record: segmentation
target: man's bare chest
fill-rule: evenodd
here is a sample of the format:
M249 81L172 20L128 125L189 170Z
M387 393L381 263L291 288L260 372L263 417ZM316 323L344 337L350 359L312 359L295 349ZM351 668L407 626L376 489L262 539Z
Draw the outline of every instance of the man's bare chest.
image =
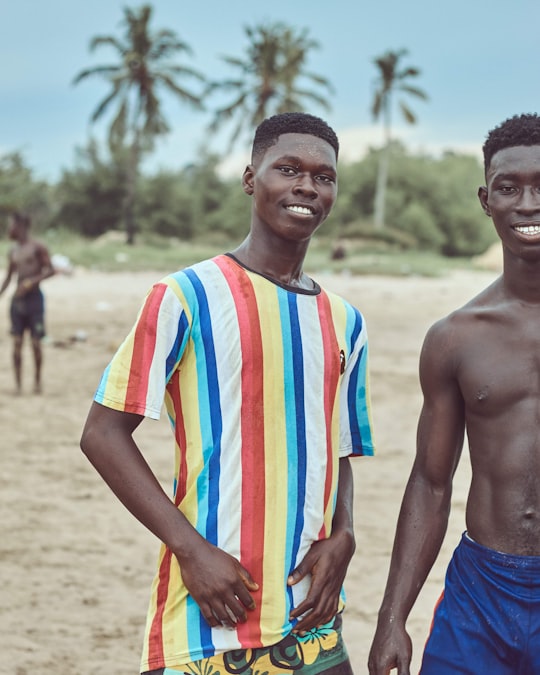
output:
M511 319L471 328L461 345L461 356L457 364L456 373L462 396L468 409L489 414L529 401L540 401L540 308L537 317L525 316L530 320L520 321Z

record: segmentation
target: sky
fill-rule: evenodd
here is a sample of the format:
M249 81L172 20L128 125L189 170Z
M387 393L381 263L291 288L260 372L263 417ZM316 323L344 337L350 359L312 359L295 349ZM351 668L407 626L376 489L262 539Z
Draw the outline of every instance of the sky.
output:
M411 151L437 154L446 149L479 155L487 131L514 114L537 112L540 106L540 59L538 52L539 0L454 0L445 3L432 0L272 0L266 2L183 0L153 0L152 29L171 28L191 47L193 55L180 55L182 63L198 70L214 81L236 74L221 60L224 55L243 58L248 44L244 27L281 20L320 43L311 54L305 69L327 78L333 84L330 113L313 105L308 111L325 118L340 136L342 162L361 158L368 148L382 144L382 127L373 121L370 111L376 69L372 60L388 50L408 49L404 64L419 67L421 75L413 82L427 93L430 100L407 99L419 119L415 126L405 124L397 110L394 115L394 133ZM72 86L73 77L84 68L115 62L114 53L105 47L90 53L88 44L94 35L120 35L124 6L137 7L143 3L113 0L1 0L3 7L0 29L0 155L20 151L37 178L54 181L75 164L76 148L85 146L91 136L103 141L110 116L95 125L90 123L91 113L110 88L104 80L95 77ZM209 138L207 131L212 111L196 112L168 95L162 101L172 132L159 142L155 153L145 163L146 170L179 169L196 160L205 141L214 152L226 152L227 132ZM226 172L241 172L248 156L244 143L228 155L221 168ZM187 80L182 83L195 89L197 83Z

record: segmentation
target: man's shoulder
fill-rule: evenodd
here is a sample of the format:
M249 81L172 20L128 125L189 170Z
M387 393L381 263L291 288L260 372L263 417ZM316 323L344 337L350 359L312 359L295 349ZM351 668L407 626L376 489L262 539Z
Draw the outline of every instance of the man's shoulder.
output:
M337 292L330 290L322 285L318 284L322 293L324 293L332 305L333 304L343 307L346 311L356 315L359 317L363 317L362 312L358 306L345 298L344 296Z
M428 330L426 336L426 343L442 341L446 346L459 344L461 338L468 338L471 334L471 330L480 321L497 311L501 304L500 289L497 281L483 290L461 306L435 321Z
M223 255L219 255L214 257L193 263L193 264L170 273L158 280L154 286L168 286L174 294L181 297L191 294L201 288L210 288L215 282L217 277L222 275L220 268L220 260L227 257Z
M43 251L48 252L48 247L42 240L31 237L25 242L25 246L31 249L37 253Z
M216 269L217 262L224 256L219 255L214 257L195 262L190 265L169 273L163 277L158 283L168 283L176 281L177 283L185 279L192 277L202 277L210 273Z

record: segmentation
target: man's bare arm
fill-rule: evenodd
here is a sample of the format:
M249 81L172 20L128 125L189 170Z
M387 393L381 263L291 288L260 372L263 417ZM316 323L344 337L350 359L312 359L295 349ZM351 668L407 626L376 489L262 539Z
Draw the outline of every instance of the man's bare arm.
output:
M200 535L166 494L144 458L133 438L133 434L143 418L138 415L116 411L93 402L81 440L81 448L90 461L125 507L144 525L169 547L179 562L184 583L199 606L210 626L229 625L246 620L246 609L253 609L255 605L251 593L259 588L248 572L236 559L208 542Z
M416 458L405 491L398 520L387 583L379 615L377 628L369 657L369 671L371 675L387 675L392 668L398 668L398 675L408 675L413 646L405 628L406 620L439 552L447 527L450 508L453 478L461 453L464 434L464 417L463 402L454 376L452 358L446 341L444 324L440 322L427 335L420 361L420 377L424 398L424 402L418 425Z
M0 287L0 295L2 295L9 285L13 275L15 272L15 265L11 254L8 254L8 264L6 272L6 275L2 284Z

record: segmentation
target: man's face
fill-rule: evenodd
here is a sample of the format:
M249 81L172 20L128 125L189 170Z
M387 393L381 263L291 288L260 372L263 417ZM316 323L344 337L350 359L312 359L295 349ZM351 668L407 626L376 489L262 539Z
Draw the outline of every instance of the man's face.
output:
M540 145L504 148L494 155L486 174L486 187L481 187L478 192L479 199L486 214L491 216L498 234L504 246L519 257L540 256Z
M19 227L17 222L14 217L10 216L8 220L8 231L7 229L8 237L12 240L17 240L19 235Z
M254 159L254 164L247 167L243 177L243 187L247 194L253 195L254 204L252 229L262 228L285 240L292 241L308 240L330 213L337 195L337 176L335 151L329 143L315 136L297 133L288 133L280 136L276 144L272 145L261 157Z

